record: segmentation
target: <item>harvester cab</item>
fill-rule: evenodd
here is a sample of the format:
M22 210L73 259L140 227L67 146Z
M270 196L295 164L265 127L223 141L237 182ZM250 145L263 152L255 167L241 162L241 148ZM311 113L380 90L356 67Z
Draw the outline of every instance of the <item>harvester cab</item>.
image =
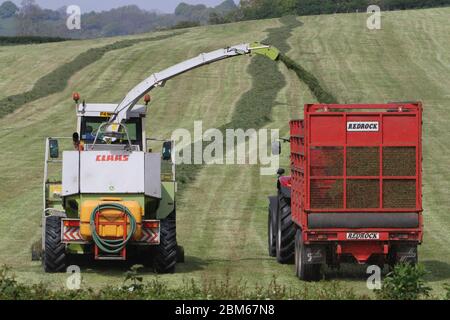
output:
M145 264L152 266L157 273L174 273L176 262L183 261L183 249L177 245L176 230L176 177L173 148L175 143L169 139L148 139L145 130L145 118L150 100L149 92L169 80L190 70L224 59L255 53L276 60L279 54L277 49L257 43L232 46L203 54L151 75L131 90L119 104L79 104L80 96L77 92L72 96L76 103L77 131L72 138L46 138L44 185L44 207L42 221L42 255L45 272L65 272L69 255L77 254L92 255L97 260L127 260L132 254ZM144 98L145 105L137 105ZM59 165L59 171L53 169Z

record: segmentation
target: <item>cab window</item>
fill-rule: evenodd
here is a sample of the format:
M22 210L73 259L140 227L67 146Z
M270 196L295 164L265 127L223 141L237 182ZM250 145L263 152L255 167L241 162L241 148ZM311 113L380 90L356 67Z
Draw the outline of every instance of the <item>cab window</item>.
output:
M86 117L82 119L81 128L81 133L80 138L86 143L93 143L94 141L99 127L108 120L108 118L100 117ZM133 145L138 145L142 147L142 127L140 118L131 118L133 119L128 119L125 123L128 133L130 139ZM99 132L98 138L96 143L102 144L106 143L103 140L103 134ZM116 140L115 144L123 144L127 143L127 141Z

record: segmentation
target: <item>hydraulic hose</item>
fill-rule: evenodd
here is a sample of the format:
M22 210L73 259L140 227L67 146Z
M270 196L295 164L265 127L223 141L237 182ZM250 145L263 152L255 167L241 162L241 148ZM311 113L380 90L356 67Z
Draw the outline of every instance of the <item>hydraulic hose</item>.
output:
M134 234L136 230L136 220L128 208L118 203L107 203L105 204L99 204L92 212L90 218L90 223L92 235L93 239L95 243L103 252L113 254L117 253L123 249L127 244L130 240ZM125 213L129 218L131 230L127 235L127 239L103 239L98 235L95 224L95 220L97 212L105 209L109 209L118 210Z

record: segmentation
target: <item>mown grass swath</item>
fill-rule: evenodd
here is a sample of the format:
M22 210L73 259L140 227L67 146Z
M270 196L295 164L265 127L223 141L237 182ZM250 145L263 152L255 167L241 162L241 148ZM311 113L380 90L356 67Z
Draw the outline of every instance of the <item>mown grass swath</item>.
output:
M222 126L219 130L224 134L226 129L243 129L245 130L250 128L257 129L262 127L271 121L271 113L277 96L280 90L285 87L286 82L276 63L264 57L258 55L253 57L247 71L251 76L253 80L253 84L251 89L242 95L236 106L230 122ZM291 31L295 28L301 25L295 17L288 16L280 19L283 25L278 28L272 28L267 30L268 36L263 42L271 45L283 52L289 51L290 47L287 42L291 35ZM203 166L201 165L180 165L178 168L178 181L180 184L180 195L185 186L195 180L196 176Z
M7 45L18 45L35 44L50 43L57 42L70 41L71 39L56 37L46 37L30 36L16 37L0 36L0 46Z
M275 104L276 97L280 90L284 88L286 84L284 77L276 64L264 57L260 56L255 56L248 68L248 73L253 77L253 86L249 91L242 95L236 106L232 117L232 121L219 128L224 134L226 129L257 129L262 127L271 121L272 108ZM325 90L316 77L286 55L282 53L279 58L287 67L295 72L300 80L305 83L320 103L337 103L337 99L330 93ZM268 36L263 42L271 45L277 48L282 52L287 52L291 49L287 41L290 37L291 33L294 29L303 25L295 16L286 16L279 19L283 25L278 28L272 28L267 30ZM184 185L193 181L203 165L180 165L178 169L178 177L180 184L180 192L182 192Z
M53 71L38 80L30 91L23 93L6 97L0 101L0 118L12 112L26 104L45 97L52 94L63 91L66 87L70 78L77 72L99 60L108 52L125 48L130 47L141 42L152 41L157 41L169 38L181 34L181 32L175 33L148 38L125 40L119 41L102 47L90 49L79 55L72 61L59 67Z

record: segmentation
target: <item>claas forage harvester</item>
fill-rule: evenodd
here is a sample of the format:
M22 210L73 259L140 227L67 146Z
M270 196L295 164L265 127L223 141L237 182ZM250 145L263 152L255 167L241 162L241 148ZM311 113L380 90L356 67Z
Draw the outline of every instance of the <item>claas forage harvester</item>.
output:
M252 54L257 54L276 60L279 54L278 50L270 46L255 42L232 46L206 53L172 66L162 71L151 75L136 86L117 104L80 103L80 95L75 93L77 125L72 137L53 137L45 139L45 158L43 192L42 239L40 250L33 250L33 257L42 257L45 272L64 272L73 257L83 255L99 260L128 260L132 257L149 266L159 273L173 273L178 261L183 261L183 249L178 246L176 228L176 171L172 149L174 142L169 139L150 138L145 128L148 105L151 99L148 93L154 88L164 86L165 82L190 70L229 58ZM145 105L137 105L144 98ZM60 151L65 144L66 150Z

